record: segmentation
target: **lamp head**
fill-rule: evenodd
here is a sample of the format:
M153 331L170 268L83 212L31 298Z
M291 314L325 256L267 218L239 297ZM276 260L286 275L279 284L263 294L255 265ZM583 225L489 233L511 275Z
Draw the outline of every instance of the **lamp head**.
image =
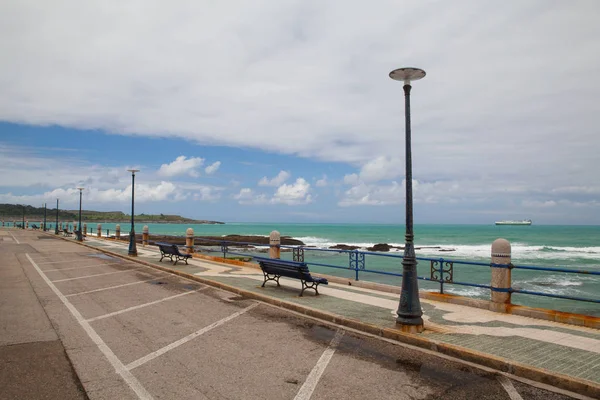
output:
M401 68L394 70L389 73L390 78L398 81L402 81L406 84L410 84L411 81L422 79L426 75L425 71L419 68L405 67L406 68Z

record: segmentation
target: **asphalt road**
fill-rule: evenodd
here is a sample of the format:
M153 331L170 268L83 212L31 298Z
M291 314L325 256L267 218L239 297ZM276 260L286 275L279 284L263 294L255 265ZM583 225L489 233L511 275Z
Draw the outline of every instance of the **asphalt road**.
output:
M15 297L12 286L0 283L2 306L0 340L1 383L12 382L13 392L0 391L0 398L61 398L120 399L364 399L534 399L557 400L571 397L531 386L473 366L409 347L346 330L131 262L106 256L96 251L38 233L11 230L9 235L0 236L0 278L19 275L22 294ZM33 379L50 371L60 371L61 387L71 392L64 394L46 380ZM19 346L34 346L20 350L13 346L16 337L20 337ZM35 348L41 343L47 345L45 352ZM18 397L14 394L18 387L22 389Z

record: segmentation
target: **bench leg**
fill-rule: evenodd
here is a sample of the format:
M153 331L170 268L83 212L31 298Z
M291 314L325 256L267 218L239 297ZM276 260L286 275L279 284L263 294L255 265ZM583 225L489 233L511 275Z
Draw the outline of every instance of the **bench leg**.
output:
M301 297L303 296L303 292L307 289L314 289L316 293L316 295L319 295L318 288L319 283L313 282L309 285L308 285L306 281L302 280L301 281L302 285L302 289L299 296Z
M272 280L276 282L278 287L280 286L279 281L280 275L273 275L273 277L269 276L271 275L263 271L264 277L264 281L261 287L264 287L267 281Z
M162 262L162 260L165 256L165 254L161 252L161 260L160 258L159 262Z

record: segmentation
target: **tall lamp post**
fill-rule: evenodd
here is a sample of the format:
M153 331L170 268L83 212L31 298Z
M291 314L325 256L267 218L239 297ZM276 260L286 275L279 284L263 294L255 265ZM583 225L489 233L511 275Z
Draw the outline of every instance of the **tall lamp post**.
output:
M22 222L22 229L25 229L25 205L22 206L23 211Z
M43 230L45 233L46 229L46 224L47 210L46 203L44 203L44 217Z
M134 216L134 195L135 177L135 173L140 171L135 169L127 170L132 173L132 198L131 221L131 228L129 238L129 245L128 256L137 256L137 251L135 239Z
M59 231L58 227L59 223L59 199L57 199L56 206L56 219L55 230L55 234L58 235Z
M411 81L422 79L426 74L424 70L417 68L400 68L389 73L390 78L404 83L405 105L405 163L406 175L405 179L406 195L406 223L405 246L402 264L403 270L401 294L396 321L403 331L412 332L423 332L423 326L422 311L419 297L417 275L417 263L414 246L413 219L412 174L411 135L410 100Z
M81 215L82 217L82 191L85 189L82 187L78 187L79 193L80 194L79 209L78 229L77 238L78 241L83 241L82 226Z

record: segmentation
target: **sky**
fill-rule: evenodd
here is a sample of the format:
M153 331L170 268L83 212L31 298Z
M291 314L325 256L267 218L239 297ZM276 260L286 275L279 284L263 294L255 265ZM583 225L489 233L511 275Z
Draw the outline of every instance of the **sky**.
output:
M389 71L402 67L422 67L428 75L412 84L411 98L414 217L417 224L490 224L499 219L532 219L535 224L600 224L600 42L600 1L512 0L501 2L471 0L441 1L314 1L310 0L202 1L40 1L8 0L0 3L0 203L54 204L59 197L62 208L78 209L78 186L84 187L83 209L131 212L131 168L139 169L135 183L136 213L177 214L192 218L237 222L399 223L405 222L405 147L403 83L389 79Z

